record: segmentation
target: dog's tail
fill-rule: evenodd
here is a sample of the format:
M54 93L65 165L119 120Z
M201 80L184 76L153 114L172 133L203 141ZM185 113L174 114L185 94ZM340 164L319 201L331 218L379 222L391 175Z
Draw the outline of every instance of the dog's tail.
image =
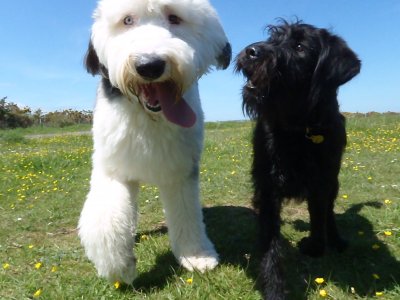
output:
M260 281L262 289L263 298L266 300L285 300L284 290L284 286L283 273L280 261L280 240L279 235L273 237L270 242L268 248L264 254L263 258L261 262L260 271Z

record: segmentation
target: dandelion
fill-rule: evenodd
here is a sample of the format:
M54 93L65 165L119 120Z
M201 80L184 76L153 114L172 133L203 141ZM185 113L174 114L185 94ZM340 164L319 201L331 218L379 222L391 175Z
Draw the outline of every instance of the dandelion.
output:
M370 176L369 175L368 180L372 180L372 177Z
M115 289L119 289L121 285L122 284L118 281L117 280L114 284Z
M381 297L385 294L382 292L377 292L375 294L377 297Z
M389 205L393 202L391 200L387 199L385 199L384 202L386 205Z
M377 274L376 273L372 274L372 277L377 280L381 279L379 278L381 277Z
M10 268L10 264L8 263L4 263L3 265L3 269L6 270Z
M33 298L39 298L39 297L42 293L42 289L38 289L33 295Z
M324 278L316 278L315 281L317 284L323 284L325 282Z
M33 249L34 247L34 245L30 244L32 245L28 245L29 250L30 249Z
M231 175L235 175L236 171L232 171L231 174Z
M326 290L325 289L321 289L319 292L319 295L324 298L328 296L328 294Z
M187 285L188 283L190 286L193 282L193 277L189 278L186 280Z
M392 236L392 232L390 231L384 231L384 235L387 236Z
M343 200L344 199L348 199L348 195L347 194L343 194L345 195L342 195Z
M34 267L37 269L40 269L42 267L42 263L41 262L37 262L39 263L36 263Z
M51 271L52 273L56 272L58 268L56 267L58 266L52 266Z

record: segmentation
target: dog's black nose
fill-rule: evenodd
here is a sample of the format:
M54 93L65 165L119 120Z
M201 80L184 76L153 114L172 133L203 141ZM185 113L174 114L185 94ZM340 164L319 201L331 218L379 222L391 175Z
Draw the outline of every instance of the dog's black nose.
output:
M260 54L260 51L258 47L256 46L250 46L248 47L247 47L245 51L248 58L250 59L254 59L259 58Z
M164 73L166 62L158 56L151 55L149 56L143 56L138 59L135 63L135 67L138 74L144 78L150 80L154 80L158 78Z

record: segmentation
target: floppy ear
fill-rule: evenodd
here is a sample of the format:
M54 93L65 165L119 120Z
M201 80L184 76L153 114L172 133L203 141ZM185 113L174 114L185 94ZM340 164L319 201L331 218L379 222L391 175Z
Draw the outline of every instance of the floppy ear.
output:
M312 79L310 95L313 107L317 103L320 96L326 91L336 91L339 86L349 81L360 72L361 63L356 54L350 49L342 38L331 34L326 29L321 29L321 50L315 70Z
M86 67L87 72L93 75L100 74L100 64L99 59L95 50L93 46L92 41L90 41L88 47L88 49L85 56L84 63Z
M93 76L98 74L102 76L103 77L108 78L108 71L105 66L100 63L99 59L91 41L89 43L87 52L85 56L84 63L86 67L87 72L93 75Z
M217 58L218 65L217 68L220 69L226 69L229 65L231 60L232 52L231 46L229 42L227 42L225 46L222 50L220 54Z

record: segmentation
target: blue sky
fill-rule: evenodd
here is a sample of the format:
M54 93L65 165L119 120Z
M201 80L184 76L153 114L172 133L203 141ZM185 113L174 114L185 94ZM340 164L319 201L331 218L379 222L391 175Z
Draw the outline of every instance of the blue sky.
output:
M96 0L87 0L81 1L20 0L16 1L3 1L0 12L0 97L8 96L8 100L23 105L48 111L70 108L80 110L87 109L92 111L95 101L95 94L98 78L91 77L83 68L83 60L90 34L91 14L96 5ZM276 23L276 19L280 17L292 19L296 16L306 22L316 26L328 28L343 37L359 56L363 63L361 74L340 89L339 96L342 111L357 112L380 111L400 111L400 0L386 0L382 1L340 0L331 1L323 0L211 0L212 4L216 7L228 37L232 45L234 57L246 45L266 38L265 25ZM200 93L207 121L244 119L241 109L241 86L244 82L242 76L233 73L233 65L225 71L215 71L203 77L200 81Z

